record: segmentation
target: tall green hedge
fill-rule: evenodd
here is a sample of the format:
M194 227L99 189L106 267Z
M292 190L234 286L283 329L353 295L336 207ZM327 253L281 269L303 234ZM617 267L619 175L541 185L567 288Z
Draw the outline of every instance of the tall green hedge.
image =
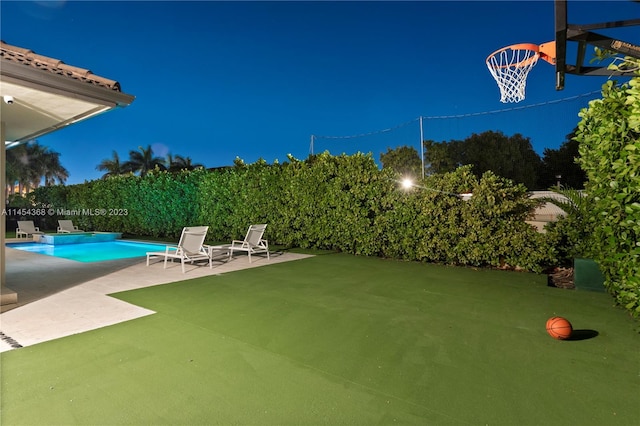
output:
M474 176L469 166L448 174L429 177L408 192L401 189L391 169L379 170L371 156L362 154L334 156L324 153L301 161L289 156L286 163L270 165L261 160L252 164L237 162L233 168L211 172L203 170L176 173L154 170L143 178L132 175L117 176L66 187L51 187L35 191L37 202L72 211L99 211L103 214L69 216L83 229L124 232L129 234L177 237L184 225L206 225L210 227L208 240L217 242L242 237L251 223L268 223L267 238L274 244L307 248L331 249L363 255L477 266L516 267L537 271L552 261L542 236L524 222L536 202L529 199L525 188L488 172L480 178ZM456 195L462 192L474 192L471 201L464 201Z
M582 119L575 137L580 143L579 149L581 166L587 173L588 181L585 188L592 202L590 212L595 250L595 260L599 263L605 278L605 285L618 301L636 316L640 316L640 77L634 77L629 83L620 86L611 81L603 85L602 99L591 101L588 107L580 113Z

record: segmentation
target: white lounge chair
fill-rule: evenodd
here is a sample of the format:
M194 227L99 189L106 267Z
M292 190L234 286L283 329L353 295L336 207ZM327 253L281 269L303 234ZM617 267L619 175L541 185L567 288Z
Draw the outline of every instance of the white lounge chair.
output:
M262 238L267 226L266 224L260 224L256 225L251 225L248 230L244 240L233 240L231 244L215 246L210 247L213 250L229 250L229 259L231 259L234 251L238 251L247 252L250 264L251 262L251 254L266 253L267 255L267 259L270 259L268 244L267 240Z
M85 232L82 230L78 229L78 227L74 225L72 220L58 220L59 225L57 229L58 234L59 233L68 233L81 232Z
M36 227L33 221L17 221L16 237L21 238L23 237L28 238L29 236L40 235L44 235L44 232L41 232L38 227Z
M208 246L204 245L204 241L208 230L208 226L199 226L195 227L184 227L180 239L177 246L166 245L165 251L155 252L146 252L148 266L151 257L164 257L164 267L166 270L168 258L181 260L182 272L185 273L185 262L193 262L199 260L208 260L210 268L212 267L211 257L209 253Z

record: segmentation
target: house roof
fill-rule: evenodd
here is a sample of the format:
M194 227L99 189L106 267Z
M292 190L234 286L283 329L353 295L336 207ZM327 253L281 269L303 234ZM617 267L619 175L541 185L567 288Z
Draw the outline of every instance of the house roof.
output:
M94 74L89 70L65 64L63 61L53 58L37 54L31 50L8 44L0 40L0 57L4 60L10 61L45 71L75 79L84 82L116 91L121 92L120 84L116 81L105 78Z
M5 145L9 147L19 143L23 143L99 114L118 108L126 107L134 101L134 96L122 92L120 85L117 81L96 75L87 69L65 64L61 60L37 54L28 49L15 46L0 41L0 115L2 119Z
M118 82L98 76L86 69L67 65L60 60L36 54L30 50L10 45L0 40L0 140L4 139L5 146L0 153L0 158L4 159L5 149L50 133L111 110L128 106L134 101L134 96L122 92ZM4 308L17 300L17 295L11 291L5 292L5 260L4 256L5 216L0 219L0 289L4 295L10 294L10 301L4 297L0 301ZM0 206L5 204L5 192L0 193ZM4 182L4 177L0 177L0 182Z

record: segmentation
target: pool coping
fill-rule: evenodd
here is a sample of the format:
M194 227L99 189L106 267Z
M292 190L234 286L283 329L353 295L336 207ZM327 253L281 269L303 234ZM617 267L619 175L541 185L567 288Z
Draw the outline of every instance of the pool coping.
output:
M29 250L23 250L32 253L70 260L78 262L87 263L105 262L140 257L144 257L149 250L164 250L167 244L162 242L125 239L112 239L106 240L63 243L53 244L42 240L38 241L34 240L22 241L7 241L5 246L11 249L22 250L16 246L26 244L32 244L36 245L43 244L53 248L53 250L57 249L63 250L73 245L91 244L94 248L96 244L110 243L143 244L154 247L146 247L141 255L137 256L131 256L122 258L110 259L88 260L83 260L75 258ZM67 236L71 234L63 234Z
M94 243L121 240L122 234L121 232L84 231L80 232L47 233L33 236L34 242L55 245L63 245L83 243Z
M198 277L215 275L307 258L311 255L272 251L270 260L259 256L253 256L250 264L247 256L238 255L228 262L225 257L214 262L213 266L187 265L186 273L181 273L180 263L171 263L167 269L163 269L163 262L155 262L148 266L144 257L101 262L86 263L13 249L5 248L7 287L18 293L18 307L0 314L0 353L120 323L153 314L153 311L110 297L113 293L181 281Z

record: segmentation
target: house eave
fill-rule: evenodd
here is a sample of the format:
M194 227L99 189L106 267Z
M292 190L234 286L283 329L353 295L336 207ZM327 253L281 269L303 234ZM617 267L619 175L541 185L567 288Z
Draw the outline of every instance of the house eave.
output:
M65 96L72 96L85 101L97 103L111 107L125 107L129 105L134 101L135 97L125 93L73 79L64 76L30 67L21 64L8 61L3 61L0 70L1 80L10 82L34 89Z

